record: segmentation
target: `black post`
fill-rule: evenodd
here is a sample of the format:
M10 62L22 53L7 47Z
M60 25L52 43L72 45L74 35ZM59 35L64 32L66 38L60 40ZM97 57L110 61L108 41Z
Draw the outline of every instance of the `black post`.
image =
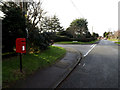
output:
M20 52L20 72L22 72L22 54Z

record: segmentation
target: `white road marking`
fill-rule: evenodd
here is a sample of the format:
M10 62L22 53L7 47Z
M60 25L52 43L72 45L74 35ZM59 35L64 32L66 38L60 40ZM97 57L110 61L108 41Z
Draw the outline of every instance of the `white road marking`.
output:
M83 56L86 57L90 52L97 44L94 44L90 50Z
M84 68L85 64L85 62L83 65Z
M90 46L91 47L95 46L94 45L94 44Z

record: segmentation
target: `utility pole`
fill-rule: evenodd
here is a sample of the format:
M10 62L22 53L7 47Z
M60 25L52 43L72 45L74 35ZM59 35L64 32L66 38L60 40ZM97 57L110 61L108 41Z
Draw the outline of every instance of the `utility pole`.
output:
M27 27L26 27L27 25L26 26L27 20L26 21L27 15L27 5L28 3L23 1L22 4L23 2L23 7L22 8L25 19L25 25L26 29L25 27L26 32L27 36L26 37L26 53L28 53L28 31Z
M93 25L92 27L92 36L93 34Z
M27 16L27 12L28 2L23 1L25 0L20 0L19 4L22 10L23 15L25 19L25 25L26 37L26 49L28 45L27 46L28 38L28 29L26 28L27 24L26 26L27 19L26 21ZM28 51L27 48L26 51Z

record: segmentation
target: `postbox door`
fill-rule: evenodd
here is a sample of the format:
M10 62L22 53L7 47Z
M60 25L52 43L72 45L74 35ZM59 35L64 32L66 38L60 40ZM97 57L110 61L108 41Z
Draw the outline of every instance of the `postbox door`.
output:
M19 53L26 53L26 39L24 38L17 38L16 41L16 52Z

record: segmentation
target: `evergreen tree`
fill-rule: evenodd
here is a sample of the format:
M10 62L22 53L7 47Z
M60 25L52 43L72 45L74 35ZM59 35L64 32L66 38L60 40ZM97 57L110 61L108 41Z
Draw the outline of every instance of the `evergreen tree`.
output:
M82 18L78 19L76 19L71 22L73 23L71 23L68 31L72 32L70 31L72 31L73 35L73 37L77 37L74 35L79 35L81 37L85 37L83 38L90 37L91 36L89 31L88 30L88 24L87 26L88 23L86 19Z
M18 6L13 2L7 2L3 4L2 7L2 12L5 14L3 19L2 22L2 40L3 52L8 52L13 51L13 47L15 46L15 42L16 38L20 38L24 37L25 39L26 35L25 24L25 19L22 12L21 8Z

